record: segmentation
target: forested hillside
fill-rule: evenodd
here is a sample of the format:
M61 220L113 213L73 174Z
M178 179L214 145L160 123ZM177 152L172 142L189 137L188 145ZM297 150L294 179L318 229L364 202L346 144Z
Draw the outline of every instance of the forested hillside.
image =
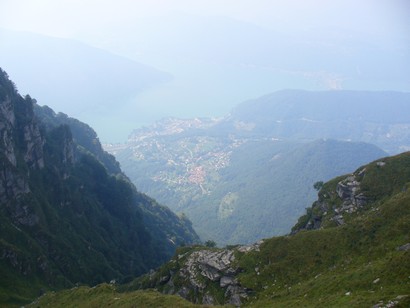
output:
M184 213L193 221L194 227L204 240L211 239L221 244L250 243L262 238L286 233L315 198L314 182L330 180L334 176L352 171L362 164L386 155L402 152L410 148L410 93L382 91L323 91L283 90L240 104L223 118L164 119L151 126L134 130L125 144L107 145L106 149L117 157L126 173L139 189L168 205L175 211Z
M117 148L106 148L116 156L126 173L138 188L171 207L174 211L186 214L203 240L211 239L222 245L226 244L251 243L259 239L286 233L315 198L314 182L327 180L339 174L352 171L360 165L387 154L375 146L366 143L326 140L303 142L291 140L281 140L267 136L246 136L234 130L218 130L221 121L202 119L182 120L170 119L158 123L154 126L135 131L127 144Z

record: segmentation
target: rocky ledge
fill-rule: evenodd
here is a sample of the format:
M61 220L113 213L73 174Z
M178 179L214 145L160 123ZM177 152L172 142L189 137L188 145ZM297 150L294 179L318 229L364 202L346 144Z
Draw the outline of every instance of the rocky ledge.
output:
M259 242L248 246L239 246L232 249L221 249L191 248L184 252L177 254L165 268L163 267L156 271L152 271L137 288L154 288L163 293L168 294L176 294L194 303L210 305L217 305L230 304L236 306L241 306L243 302L247 299L251 291L243 287L237 277L241 270L236 264L235 253L248 253L252 251L259 251L259 247L264 241Z
M224 249L215 251L207 250L201 250L191 253L187 258L183 266L177 275L189 283L176 293L185 298L189 298L189 292L200 295L196 299L202 298L202 304L221 304L228 303L237 306L241 305L241 299L247 298L247 293L235 277L238 271L234 264L235 258L233 250L228 250ZM224 301L223 303L207 290L209 285L216 285L224 290Z
M345 224L345 215L354 213L370 202L369 198L361 191L360 184L360 179L364 177L366 172L365 168L357 172L346 177L337 183L336 188L332 191L320 190L318 200L313 203L312 207L293 229L291 234L294 234L302 230L320 229L325 221L329 221L334 223L339 226Z

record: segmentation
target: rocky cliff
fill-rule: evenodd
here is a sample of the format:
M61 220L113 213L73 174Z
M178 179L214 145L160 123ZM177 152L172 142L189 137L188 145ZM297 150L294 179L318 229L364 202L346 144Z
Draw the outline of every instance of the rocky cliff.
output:
M50 108L38 106L28 95L23 98L5 72L0 71L0 277L0 303L11 303L20 304L35 297L40 291L71 286L77 283L93 284L113 280L125 280L148 271L166 261L172 256L177 246L184 243L191 244L199 240L188 220L177 216L168 209L147 196L139 193L122 172L114 158L103 151L95 133L89 126L63 114L55 114Z
M24 99L13 93L14 85L8 80L6 75L0 74L0 82L1 86L0 99L0 151L1 158L0 175L0 201L2 205L9 213L12 218L14 223L31 226L35 225L40 220L34 212L31 206L24 202L24 197L30 194L31 191L29 186L28 179L29 174L35 170L39 170L44 168L44 154L43 149L44 143L44 139L41 134L37 122L34 117L30 98ZM14 103L17 99L18 104ZM11 93L15 95L7 95Z

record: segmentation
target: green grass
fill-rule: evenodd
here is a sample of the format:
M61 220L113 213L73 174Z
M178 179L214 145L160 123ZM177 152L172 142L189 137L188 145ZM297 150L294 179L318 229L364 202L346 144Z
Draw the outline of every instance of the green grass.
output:
M293 236L273 238L266 241L261 247L261 251L243 255L238 262L244 270L239 279L243 285L254 290L256 295L247 305L258 307L276 306L281 307L370 307L382 301L385 305L390 301L398 301L399 307L407 307L410 303L410 251L398 251L397 247L410 242L410 190L393 193L394 189L388 189L392 192L389 198L381 197L366 211L352 214L347 224L341 227L301 232ZM255 268L259 268L259 274L255 273ZM407 296L397 300L398 296ZM386 186L393 185L388 182Z
M55 293L48 293L26 307L36 308L39 307L55 307L76 308L85 307L89 308L94 307L98 308L103 307L166 307L179 307L183 308L196 307L202 307L193 304L177 296L171 295L164 295L158 292L152 290L140 291L135 291L124 293L117 292L115 286L106 284L102 284L92 288L84 286L62 291Z
M372 197L372 201L363 208L351 214L344 214L346 224L336 227L328 222L323 229L299 232L294 235L277 237L265 240L258 251L243 253L236 251L236 264L241 269L237 277L242 286L250 290L249 297L243 306L256 307L372 307L377 304L395 303L395 307L410 307L410 251L397 250L398 247L410 242L410 160L410 152L384 160L387 164L380 168L375 162L366 167L367 173L362 180L367 191ZM176 273L182 266L192 252L207 248L202 246L179 248L174 258L151 275L145 275L126 285L116 287L104 284L94 288L82 287L45 295L33 307L104 307L108 306L123 307L189 307L193 305L178 297L162 295L153 291L170 292L169 286L160 280L171 272ZM321 200L327 200L331 206L340 206L335 190L337 184L344 176L325 183L319 195ZM224 299L224 290L218 287L218 283L203 280L207 292L221 303ZM188 283L178 275L173 275L173 288L177 291ZM196 302L201 302L201 295L191 294L190 299ZM383 195L377 194L382 189ZM219 248L208 248L214 250Z
M261 245L260 250L247 253L236 252L236 261L241 271L238 277L242 285L251 290L249 299L244 306L265 307L370 307L382 302L386 305L391 301L396 302L396 307L408 307L410 303L410 251L398 251L398 247L410 242L410 181L410 152L385 160L386 164L382 168L375 163L366 166L367 173L362 180L367 191L372 197L370 203L352 214L344 214L346 224L339 227L325 220L324 228L311 231L302 231L294 235L270 238ZM343 176L325 183L319 195L321 200L326 200L331 207L337 207L342 204L335 191L337 183L347 176ZM158 282L160 278L171 270L176 272L186 258L176 258L158 271L149 281L151 287L162 288ZM208 291L216 298L220 298L220 291L209 285ZM178 254L189 253L199 248L184 247ZM174 279L175 288L183 286L184 282ZM317 206L315 215L321 214ZM381 189L385 192L381 195L377 193Z

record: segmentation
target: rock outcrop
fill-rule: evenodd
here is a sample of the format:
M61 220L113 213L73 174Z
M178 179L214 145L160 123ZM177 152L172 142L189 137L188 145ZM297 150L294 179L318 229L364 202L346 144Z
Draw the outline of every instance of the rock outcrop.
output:
M179 277L188 282L186 288L195 294L199 294L198 299L202 298L202 304L227 303L235 305L241 305L241 299L248 297L245 289L241 287L238 281L235 277L238 271L234 264L235 258L233 250L224 250L201 250L191 253L187 258L182 268L177 274ZM216 283L220 288L224 289L224 298L222 303L216 298L207 292L207 286L212 283ZM184 297L185 291L177 293Z
M31 121L25 125L24 130L24 142L26 145L26 149L24 155L24 160L30 168L44 168L44 156L43 152L44 140L41 134L38 126L34 118Z
M239 270L234 264L235 258L233 250L222 249L224 250L203 250L195 251L188 256L176 276L188 282L184 287L181 292L176 292L180 295L188 299L190 294L196 294L196 302L207 304L222 304L229 303L237 306L241 304L241 299L247 298L247 293L245 289L241 287L238 281L235 277ZM208 286L215 284L224 290L223 302L208 292Z
M340 208L336 208L335 211L338 214L342 212L351 213L355 212L359 208L363 206L368 202L368 198L364 194L360 192L360 182L357 180L355 175L352 175L341 181L337 184L336 191L340 199L343 200L342 206ZM364 175L366 169L363 169L358 175Z
M1 94L0 99L0 156L1 160L0 167L0 202L6 208L16 225L34 226L38 223L39 219L32 209L30 204L26 202L24 196L30 193L28 178L30 172L35 169L40 169L44 168L44 140L40 132L40 129L34 115L32 107L33 102L29 96L23 99L21 96L13 97L14 85L8 80L2 80Z
M12 132L15 124L15 117L14 113L13 106L10 99L6 98L0 102L0 145L3 150L4 155L6 159L11 165L15 167L17 162L16 158L13 144L14 144L13 136Z
M242 286L238 278L238 274L242 271L237 265L235 254L246 254L253 251L259 251L259 247L264 241L260 241L252 245L240 246L230 249L205 249L187 248L187 251L177 254L168 264L165 268L161 268L157 271L153 271L149 274L134 282L132 288L142 289L149 288L154 288L163 293L168 294L176 294L195 303L209 305L219 305L228 304L236 306L241 306L249 297L251 290Z
M370 201L361 190L360 181L364 176L366 172L366 169L362 169L356 173L350 175L338 182L334 191L327 192L323 189L319 192L319 196L318 200L314 202L311 209L309 209L307 214L301 218L296 226L292 230L292 234L294 234L301 230L311 230L321 228L324 220L335 223L338 226L346 224L344 215L354 213L364 206Z

